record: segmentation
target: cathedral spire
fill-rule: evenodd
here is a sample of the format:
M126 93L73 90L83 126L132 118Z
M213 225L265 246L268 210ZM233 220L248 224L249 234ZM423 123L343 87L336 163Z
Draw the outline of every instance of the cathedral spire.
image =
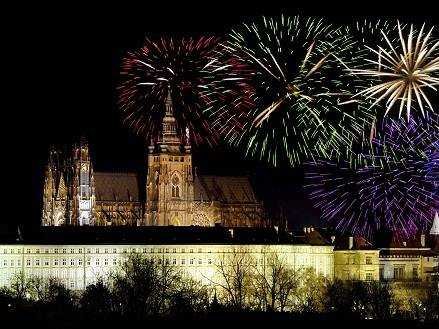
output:
M167 97L165 103L165 115L162 121L162 130L160 138L160 147L162 151L178 151L181 143L181 141L177 131L177 125L176 120L174 116L174 107L172 99L171 92L170 88L168 88L168 92Z
M434 221L433 219L433 224L430 231L430 235L439 235L439 215L437 211L435 213Z

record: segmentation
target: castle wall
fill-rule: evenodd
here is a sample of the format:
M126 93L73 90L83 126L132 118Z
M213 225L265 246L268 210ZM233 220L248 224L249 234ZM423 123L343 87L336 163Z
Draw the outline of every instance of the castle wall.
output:
M218 267L221 261L227 260L229 255L244 253L250 255L261 267L266 266L268 257L274 253L289 266L297 270L303 268L312 268L317 274L321 274L329 279L333 278L333 246L286 245L198 244L174 244L164 245L138 244L134 245L128 244L59 245L10 244L8 245L0 245L0 286L8 286L12 277L21 272L28 276L37 276L45 278L57 278L70 289L80 290L101 278L107 280L112 271L117 271L118 267L128 256L132 252L140 253L149 258L177 267L205 285L215 284L221 280L218 273Z

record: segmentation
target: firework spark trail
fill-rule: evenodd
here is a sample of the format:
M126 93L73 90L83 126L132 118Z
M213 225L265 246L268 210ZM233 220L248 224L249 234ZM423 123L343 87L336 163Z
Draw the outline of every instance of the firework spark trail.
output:
M427 229L432 217L432 212L439 195L437 155L439 151L439 122L438 117L434 116L428 122L418 123L412 120L407 123L400 120L388 119L385 124L372 142L374 150L373 155L365 154L366 163L358 168L352 168L345 160L338 163L325 160L319 160L315 163L307 163L305 178L307 191L317 207L321 209L323 218L334 225L338 230L371 237L373 233L383 228L391 229L401 237L410 237L420 229Z
M373 99L372 107L384 102L385 110L384 116L397 107L400 118L404 109L408 119L411 115L411 110L418 109L424 117L427 110L436 112L430 99L430 94L437 98L438 92L437 85L439 85L439 41L433 36L434 26L426 32L425 23L417 32L411 24L408 34L407 31L408 27L403 27L398 21L397 26L397 35L394 39L389 32L381 31L384 41L376 48L366 45L366 47L377 59L367 59L365 64L370 64L370 68L353 69L352 72L365 78L378 79L373 85L364 89L354 96L364 96L366 100Z
M121 64L121 82L119 88L119 103L123 116L123 121L129 125L134 131L147 139L156 138L161 129L161 121L164 114L164 104L170 87L174 108L174 112L181 137L189 127L191 141L196 144L205 142L212 145L217 142L219 133L213 129L205 113L207 111L216 111L222 107L240 107L246 102L250 102L248 97L249 89L245 81L245 75L240 75L243 71L240 63L221 54L219 40L213 37L179 39L165 38L156 41L147 39L141 48L127 53Z
M244 148L246 155L266 160L275 166L284 162L294 166L300 165L304 160L322 156L327 157L338 157L349 152L352 141L362 136L365 125L370 125L375 115L367 108L360 111L357 102L352 100L352 84L360 80L345 69L358 59L351 49L356 42L348 35L328 24L324 20L315 18L281 16L276 18L262 18L249 23L245 23L232 30L224 47L226 53L255 71L251 81L254 90L251 94L253 105L238 111L221 113L228 121L217 120L216 123L224 133L229 143L235 146ZM220 113L214 112L215 117Z

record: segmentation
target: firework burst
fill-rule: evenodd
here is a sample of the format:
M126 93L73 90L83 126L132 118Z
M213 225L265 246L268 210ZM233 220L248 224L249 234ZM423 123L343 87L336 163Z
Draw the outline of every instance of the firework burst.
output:
M354 82L351 74L347 74L346 66L349 61L357 59L355 54L350 52L353 41L350 37L319 19L299 17L281 17L275 18L262 18L249 23L245 23L232 30L227 41L224 45L225 52L254 71L251 83L254 88L251 98L254 104L245 111L235 111L224 113L220 111L211 112L215 124L232 145L245 149L246 155L266 160L273 165L284 163L295 166L301 164L303 160L319 156L330 157L339 156L352 142L355 138L363 133L364 125L372 121L373 115L367 111L359 111L355 101L351 100L350 83ZM226 122L219 118L227 118Z
M140 49L128 52L122 62L121 69L121 82L119 88L119 103L123 116L123 121L127 124L137 133L149 139L157 136L161 129L161 123L165 110L165 102L169 89L174 106L174 111L180 136L184 136L187 128L189 128L191 141L196 144L206 142L211 145L217 142L218 134L211 126L203 112L218 107L241 106L247 94L245 80L240 74L242 69L238 63L221 55L217 38L210 37L174 39L170 38L163 38L157 41L146 39L144 44Z
M388 119L382 130L372 142L374 149L374 154L365 156L368 163L359 168L352 168L349 164L344 162L338 163L322 160L307 165L307 172L305 176L306 186L311 198L322 212L322 217L335 226L338 230L371 237L374 233L383 228L392 230L402 237L410 237L420 229L426 229L431 221L433 208L439 194L437 187L438 177L428 174L438 167L433 155L438 153L439 129L439 120L431 120L427 123L419 124L412 120L408 123L391 119Z
M375 58L367 60L369 68L353 69L353 73L373 80L373 85L359 92L356 96L364 96L366 100L373 100L372 106L383 103L385 107L384 117L392 110L397 109L400 117L405 109L407 118L411 117L411 111L415 109L421 111L422 117L426 115L426 110L435 111L430 98L438 95L437 87L439 83L439 41L433 37L434 28L427 30L424 24L417 32L411 24L410 28L402 26L398 22L396 28L391 31L379 28L383 39L377 47L366 45L366 47ZM397 35L393 36L395 30ZM384 25L386 29L389 25Z

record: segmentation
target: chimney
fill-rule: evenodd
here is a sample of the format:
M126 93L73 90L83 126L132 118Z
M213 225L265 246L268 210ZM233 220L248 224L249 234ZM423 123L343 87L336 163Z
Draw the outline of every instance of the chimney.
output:
M349 249L353 249L354 243L354 239L351 235L349 238Z
M310 230L311 233L312 231L313 233L314 229L311 225Z
M333 235L329 238L331 239L331 243L334 244L335 240L335 235Z
M405 241L403 241L403 246L406 247L407 246L407 242Z
M234 229L232 228L228 230L230 231L229 232L232 239L234 238Z
M425 247L425 234L421 234L421 242L420 240L421 244L421 247Z
M307 227L304 227L303 229L304 233L307 233Z

